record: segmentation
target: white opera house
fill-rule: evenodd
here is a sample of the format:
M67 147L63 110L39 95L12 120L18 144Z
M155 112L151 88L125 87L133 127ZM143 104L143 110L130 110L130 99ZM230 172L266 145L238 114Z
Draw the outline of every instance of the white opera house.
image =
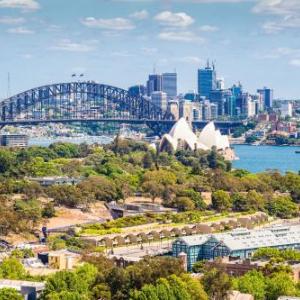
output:
M160 151L164 151L169 150L175 151L180 149L199 150L210 150L214 147L216 147L217 151L225 156L229 160L234 160L234 153L230 147L229 140L227 135L222 135L220 131L215 128L214 122L209 122L200 133L199 137L194 133L185 118L181 118L174 125L169 133L164 135L161 140L159 147Z

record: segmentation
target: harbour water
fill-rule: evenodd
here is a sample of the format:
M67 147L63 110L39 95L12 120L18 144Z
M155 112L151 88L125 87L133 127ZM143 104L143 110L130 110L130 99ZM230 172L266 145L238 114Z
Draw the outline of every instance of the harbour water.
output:
M234 168L245 169L251 172L257 173L262 171L278 169L281 173L285 173L287 171L291 171L298 172L300 169L300 154L295 153L295 151L299 151L300 149L299 147L289 146L262 146L240 145L234 145L235 154L240 158L232 163Z

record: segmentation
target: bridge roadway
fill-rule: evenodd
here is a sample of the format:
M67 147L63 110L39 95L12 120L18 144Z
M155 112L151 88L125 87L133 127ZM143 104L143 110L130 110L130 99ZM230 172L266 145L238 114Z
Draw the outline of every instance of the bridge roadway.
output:
M34 125L50 123L93 123L91 122L119 123L136 124L154 125L156 124L170 127L175 124L176 120L155 120L139 119L135 119L105 118L77 118L71 119L65 118L67 119L28 119L12 120L0 121L0 126L2 127L8 125ZM222 129L228 129L237 127L243 125L243 121L215 121L216 127ZM194 127L200 128L204 127L209 121L193 121L192 123Z

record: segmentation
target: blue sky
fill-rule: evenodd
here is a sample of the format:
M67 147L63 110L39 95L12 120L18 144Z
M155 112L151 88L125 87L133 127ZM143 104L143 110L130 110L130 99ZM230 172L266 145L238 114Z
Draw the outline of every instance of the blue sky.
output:
M179 91L185 92L196 88L196 78L197 68L204 65L207 57L216 61L218 76L225 78L226 88L240 80L247 91L255 92L257 88L268 86L274 88L275 97L290 98L300 98L299 82L300 78L300 0L129 0L0 0L0 98L7 96L7 72L11 75L11 94L52 82L71 81L71 73L84 73L86 79L126 88L131 85L145 82L148 74L152 72L154 65L159 73L177 70Z

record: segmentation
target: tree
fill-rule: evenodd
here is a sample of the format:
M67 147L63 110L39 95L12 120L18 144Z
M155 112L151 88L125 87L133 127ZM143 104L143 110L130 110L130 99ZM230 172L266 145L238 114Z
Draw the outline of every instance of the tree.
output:
M59 143L54 143L49 146L49 150L50 149L60 157L69 158L74 158L79 157L80 151L79 146L75 144L71 143L57 142Z
M213 147L211 151L207 157L209 167L212 169L216 169L218 165L218 158L217 151L216 147Z
M187 285L178 277L175 275L171 275L168 279L169 284L175 299L190 300L191 300L191 296L188 291L187 289Z
M105 283L99 283L94 286L91 293L94 300L95 299L100 299L107 300L111 300L111 292L109 286Z
M55 299L53 294L55 294L56 299L70 299L75 300L84 299L85 296L87 296L89 289L89 283L75 272L65 271L60 271L48 277L46 283L45 288L42 294L42 299L50 300ZM77 298L77 293L83 297L81 298ZM67 295L68 292L76 293L75 294ZM65 298L62 298L62 294L63 296Z
M148 152L150 151L146 152L143 158L142 164L143 162L143 168L148 169L150 169L152 166L153 162L153 158L150 152Z
M219 265L218 268L213 268L204 273L204 276L202 277L202 281L205 291L207 292L210 297L210 299L217 300L224 300L228 299L228 293L231 289L232 285L232 282L230 278L225 272L222 265Z
M256 190L250 190L247 194L248 204L250 209L259 210L263 210L265 205L265 200L263 196L255 191Z
M233 208L234 211L248 211L249 209L249 204L246 195L243 193L234 193L231 198L232 198Z
M55 209L54 204L51 202L49 202L45 204L42 210L42 217L45 218L50 218L54 217L56 212Z
M117 188L114 182L111 180L103 176L93 176L81 182L78 186L79 189L83 192L85 192L90 195L94 195L94 198L97 200L104 201L108 202L118 200L118 197Z
M251 144L255 143L258 139L256 136L252 135L248 136L247 136L245 140L245 141L247 144Z
M155 180L149 180L145 182L144 182L142 187L143 187L144 192L148 193L149 194L151 198L153 203L155 202L155 199L162 196L164 189L163 185L162 184L158 184Z
M12 169L16 162L14 153L12 151L3 149L0 149L0 173L5 173Z
M255 300L264 300L265 298L266 291L266 287L264 275L260 272L254 270L247 273L243 276L235 278L234 281L234 288L238 290L243 293L248 293L254 296Z
M188 197L179 197L175 199L176 205L179 211L186 211L193 210L195 209L195 205L193 201Z
M109 284L112 297L112 299L124 300L129 298L130 289L131 287L131 280L127 271L124 269L117 267L113 267L105 277L105 281Z
M199 280L193 278L189 275L188 274L184 274L180 276L182 277L181 278L186 285L187 289L188 292L191 297L191 300L208 300L208 297L202 285Z
M59 292L52 292L44 297L44 300L88 300L90 299L88 295L89 294L82 294L76 291L63 291Z
M278 135L277 137L276 135L275 141L276 145L285 145L289 144L289 140L288 137Z
M230 196L228 193L222 190L219 190L212 193L212 205L214 209L220 212L222 211L226 211L232 207L232 204Z
M141 289L143 285L148 284L153 284L160 278L165 278L173 274L178 276L183 273L183 267L181 261L172 257L158 257L150 258L152 257L147 257L133 265L126 268L127 271L130 278L132 288Z
M298 293L297 292L295 285L291 277L291 276L286 273L276 273L271 276L272 277L266 279L266 299L269 300L277 300L279 296L285 295L286 296L294 296Z
M41 218L41 203L37 200L31 199L33 200L17 200L14 205L14 210L18 213L19 217L28 221L32 221L32 227L34 227L38 222Z
M16 258L12 258L14 257L10 258L7 258L3 260L0 266L0 278L9 279L14 279L21 280L26 279L27 275L27 273L24 267L20 261Z
M193 265L192 270L194 273L203 273L203 272L205 269L205 265L206 261L204 260L198 260L200 261L196 261Z
M46 192L48 196L54 199L55 204L60 205L62 205L73 208L85 203L85 198L81 189L76 187L76 186L64 184L65 185L54 185L48 188Z
M21 300L25 299L23 297L16 289L12 288L1 288L0 291L0 300Z
M294 217L298 215L299 213L299 209L297 205L293 202L290 196L274 196L267 204L267 208L270 214L275 215L280 218L284 218L286 219Z
M89 286L93 285L94 284L98 271L97 273L97 269L94 265L87 263L85 263L77 268L75 271L77 276L78 276L79 280L86 282Z

